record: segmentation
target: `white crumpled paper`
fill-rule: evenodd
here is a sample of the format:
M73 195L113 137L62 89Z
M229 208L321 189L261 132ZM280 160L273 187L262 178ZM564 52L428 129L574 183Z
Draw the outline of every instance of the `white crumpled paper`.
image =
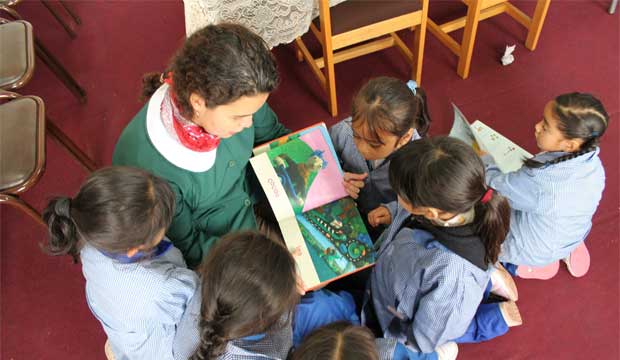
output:
M514 62L514 56L511 54L515 51L516 45L511 45L513 46L506 46L506 48L503 56L501 57L501 61L502 65L506 66Z

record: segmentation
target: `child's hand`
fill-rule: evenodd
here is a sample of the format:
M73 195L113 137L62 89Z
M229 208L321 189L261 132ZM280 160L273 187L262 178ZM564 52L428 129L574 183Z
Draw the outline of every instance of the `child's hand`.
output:
M391 223L392 219L391 215L388 209L384 206L380 206L369 212L368 216L368 220L369 224L373 227L377 227L381 224L388 225Z
M364 187L364 180L368 175L367 173L359 174L344 172L344 179L343 183L346 191L353 199L358 199L360 190Z

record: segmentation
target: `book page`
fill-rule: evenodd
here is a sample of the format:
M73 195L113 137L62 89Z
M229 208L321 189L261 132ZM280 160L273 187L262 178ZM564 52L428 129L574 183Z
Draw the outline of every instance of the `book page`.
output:
M279 222L287 218L294 218L295 214L282 183L271 162L267 154L263 153L250 159L250 163L266 196L276 218Z
M310 254L298 223L295 217L290 218L279 221L279 225L287 247L295 259L297 267L297 271L303 282L305 290L310 290L320 284L321 282L314 267L313 261Z
M469 123L458 107L453 103L452 104L454 112L454 119L452 128L449 133L450 137L458 138L473 147L476 141L475 137Z
M475 137L480 145L482 150L486 152L493 157L500 170L504 173L515 171L521 168L525 159L532 157L530 153L526 151L482 122L478 120L471 125Z
M347 196L343 183L343 173L329 137L327 130L323 125L288 138L285 143L273 147L259 156L267 156L282 188L287 196L294 213L299 214L331 202L337 199ZM255 167L255 172L259 180L270 173L263 173L264 169Z
M301 214L295 215L308 252L312 261L314 269L321 283L329 282L372 265L376 259L376 254L370 236L367 231L354 201L350 198L344 198ZM290 242L285 237L287 244Z
M300 137L302 135L321 127L327 130L327 128L325 124L321 122L302 129L262 144L258 146L253 149L253 155L256 156L266 152L287 142L290 140Z

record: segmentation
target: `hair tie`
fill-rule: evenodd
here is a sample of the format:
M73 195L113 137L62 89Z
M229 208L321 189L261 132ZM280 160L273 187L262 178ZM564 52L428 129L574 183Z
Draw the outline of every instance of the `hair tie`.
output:
M592 137L598 137L600 134L600 132L598 131L592 131L591 136Z
M416 94L416 88L418 87L417 82L413 80L409 80L406 84L411 91L412 91L415 96Z
M59 215L69 218L71 217L70 213L71 203L71 199L67 197L63 197L58 199L54 207L54 212Z
M491 199L493 195L493 190L492 188L488 188L483 196L480 201L483 205L484 204L488 203Z
M169 85L171 85L173 84L172 75L173 74L170 70L170 72L162 72L160 76L160 83L164 84L165 83Z

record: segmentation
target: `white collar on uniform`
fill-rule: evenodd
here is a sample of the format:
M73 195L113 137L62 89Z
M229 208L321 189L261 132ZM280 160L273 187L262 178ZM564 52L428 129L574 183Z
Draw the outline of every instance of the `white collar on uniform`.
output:
M152 96L148 104L146 119L147 134L150 139L152 144L163 157L176 166L192 172L204 172L210 169L215 163L217 148L211 151L205 152L198 152L188 149L169 135L161 119L161 105L165 94L168 89L168 84L162 84Z

